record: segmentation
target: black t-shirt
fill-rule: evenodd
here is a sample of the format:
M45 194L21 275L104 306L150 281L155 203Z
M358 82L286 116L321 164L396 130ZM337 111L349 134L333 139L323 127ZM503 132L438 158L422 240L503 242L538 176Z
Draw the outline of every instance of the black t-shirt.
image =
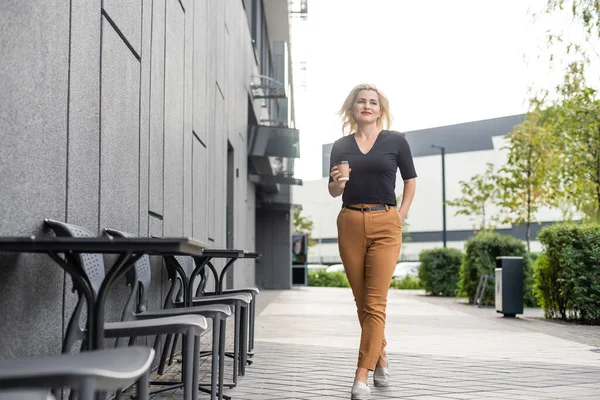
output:
M396 205L395 185L397 168L399 168L403 180L408 180L417 177L409 144L402 132L383 130L379 134L372 148L367 154L363 154L360 150L353 134L338 139L333 145L330 160L330 169L340 161L348 161L351 171L349 180L346 184L342 199L345 205L367 203ZM329 182L334 181L330 175Z

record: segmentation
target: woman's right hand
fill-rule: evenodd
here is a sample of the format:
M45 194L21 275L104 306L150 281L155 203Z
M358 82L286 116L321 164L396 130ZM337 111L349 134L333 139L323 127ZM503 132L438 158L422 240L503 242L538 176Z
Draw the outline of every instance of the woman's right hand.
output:
M342 181L338 181L338 177L339 179L342 175L338 168L335 164L331 169L330 175L333 179L333 183L339 187L339 189L344 190L345 186L347 182L346 180ZM348 170L351 171L351 169Z

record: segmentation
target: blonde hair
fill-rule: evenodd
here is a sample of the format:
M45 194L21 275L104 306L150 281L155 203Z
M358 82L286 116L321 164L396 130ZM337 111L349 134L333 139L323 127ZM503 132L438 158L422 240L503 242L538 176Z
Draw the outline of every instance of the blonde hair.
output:
M381 115L377 120L377 125L378 129L389 129L392 119L389 109L389 102L386 96L373 84L359 84L351 90L338 113L342 120L342 130L344 135L357 131L357 123L353 115L352 109L358 95L361 91L366 90L375 91L379 97L379 103L381 111Z

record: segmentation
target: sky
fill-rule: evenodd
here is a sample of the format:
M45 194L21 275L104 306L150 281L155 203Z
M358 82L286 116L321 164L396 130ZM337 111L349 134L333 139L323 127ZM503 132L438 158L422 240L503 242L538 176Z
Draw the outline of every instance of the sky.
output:
M534 19L533 12L544 6L546 0L369 0L308 0L308 20L304 23L292 23L292 62L306 61L306 76L294 70L296 126L300 131L301 158L296 161L295 176L306 181L321 178L321 144L332 142L342 136L340 121L337 112L350 90L359 83L373 83L387 95L394 120L391 130L406 131L523 113L528 110L529 87L550 87L559 75L550 72L542 49L546 42L545 32L548 26L569 23L569 19Z

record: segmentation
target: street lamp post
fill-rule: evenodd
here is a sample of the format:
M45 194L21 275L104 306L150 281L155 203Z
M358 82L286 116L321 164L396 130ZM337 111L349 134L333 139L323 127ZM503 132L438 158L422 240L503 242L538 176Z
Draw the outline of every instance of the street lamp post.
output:
M446 215L446 201L445 178L445 147L441 146L433 145L430 147L436 148L441 150L442 174L442 196L443 210L442 208L443 214L443 247L446 248L447 246L447 238Z

